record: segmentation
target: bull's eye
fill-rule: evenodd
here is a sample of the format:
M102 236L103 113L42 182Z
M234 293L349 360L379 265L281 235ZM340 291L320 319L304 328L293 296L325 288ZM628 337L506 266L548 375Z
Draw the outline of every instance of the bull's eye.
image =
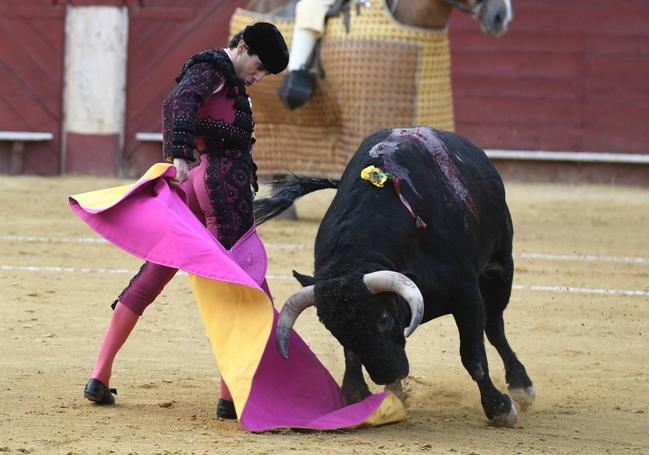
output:
M377 327L379 332L382 333L382 332L386 332L392 329L393 323L393 319L387 312L383 312L381 316L378 321Z

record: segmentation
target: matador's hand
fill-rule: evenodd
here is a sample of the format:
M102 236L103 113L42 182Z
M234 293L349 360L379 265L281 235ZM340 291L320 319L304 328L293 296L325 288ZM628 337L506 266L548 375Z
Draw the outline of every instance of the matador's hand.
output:
M180 184L187 180L189 171L189 167L187 161L182 158L173 158L173 164L176 170L176 174L175 181Z

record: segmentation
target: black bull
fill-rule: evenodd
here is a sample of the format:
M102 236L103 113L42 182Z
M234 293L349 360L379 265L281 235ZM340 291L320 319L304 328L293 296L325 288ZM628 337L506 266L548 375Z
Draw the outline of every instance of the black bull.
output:
M319 319L344 347L346 368L342 387L348 402L358 401L370 393L361 373L363 365L374 383L389 384L404 378L410 372L405 347L404 327L410 333L421 323L451 313L459 330L461 361L478 386L485 415L497 425L512 426L516 423L516 408L509 396L497 390L490 379L483 337L484 332L503 360L510 394L523 410L534 400L534 389L524 367L509 345L504 332L503 312L509 302L513 276L512 243L513 229L501 178L483 151L461 136L425 127L402 129L383 129L367 138L352 158L339 181L291 176L275 186L273 196L255 202L258 224L274 216L300 196L319 189L337 187L337 192L321 223L316 239L314 277L294 273L304 287L290 298L283 308L278 329L278 346L283 355L287 355L287 340L292 326L300 312L309 305L315 305ZM361 177L361 172L369 166L376 166L374 177L377 185ZM380 188L382 174L389 179Z

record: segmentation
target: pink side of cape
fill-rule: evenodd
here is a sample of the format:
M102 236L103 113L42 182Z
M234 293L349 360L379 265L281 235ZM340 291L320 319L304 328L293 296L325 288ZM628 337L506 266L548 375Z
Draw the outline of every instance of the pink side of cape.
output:
M170 185L164 177L173 177L174 168L169 168L158 178L139 182L115 204L101 209L84 209L72 196L69 203L76 214L105 239L141 259L176 268L207 278L262 289L245 271L234 262L228 253L191 212L182 199L182 192ZM298 335L293 331L289 341L289 358L285 360L280 357L275 346L275 323L267 340L265 350L254 377L251 391L240 418L241 427L249 431L259 432L277 428L287 427L323 430L351 427L361 424L379 407L386 395L382 393L374 395L361 402L346 406L341 390L328 372ZM274 323L279 315L274 311ZM214 304L228 304L215 301Z

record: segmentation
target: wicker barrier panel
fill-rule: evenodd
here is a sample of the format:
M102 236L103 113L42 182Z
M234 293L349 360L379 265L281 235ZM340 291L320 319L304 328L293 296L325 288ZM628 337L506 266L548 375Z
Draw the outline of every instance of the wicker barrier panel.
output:
M361 8L359 16L352 7L350 18L350 33L345 32L342 15L328 20L321 50L321 60L326 76L318 84L310 100L302 107L294 111L287 110L278 99L277 91L285 73L264 80L260 85L251 87L249 91L253 101L257 142L254 151L260 174L273 174L289 170L304 174L338 176L364 137L381 128L426 125L448 130L453 130L453 114L450 77L450 62L447 32L404 26L393 19L381 0L372 0L372 8ZM292 36L293 21L239 9L233 15L230 26L231 33L236 33L247 25L262 20L274 23L279 28L289 44Z

